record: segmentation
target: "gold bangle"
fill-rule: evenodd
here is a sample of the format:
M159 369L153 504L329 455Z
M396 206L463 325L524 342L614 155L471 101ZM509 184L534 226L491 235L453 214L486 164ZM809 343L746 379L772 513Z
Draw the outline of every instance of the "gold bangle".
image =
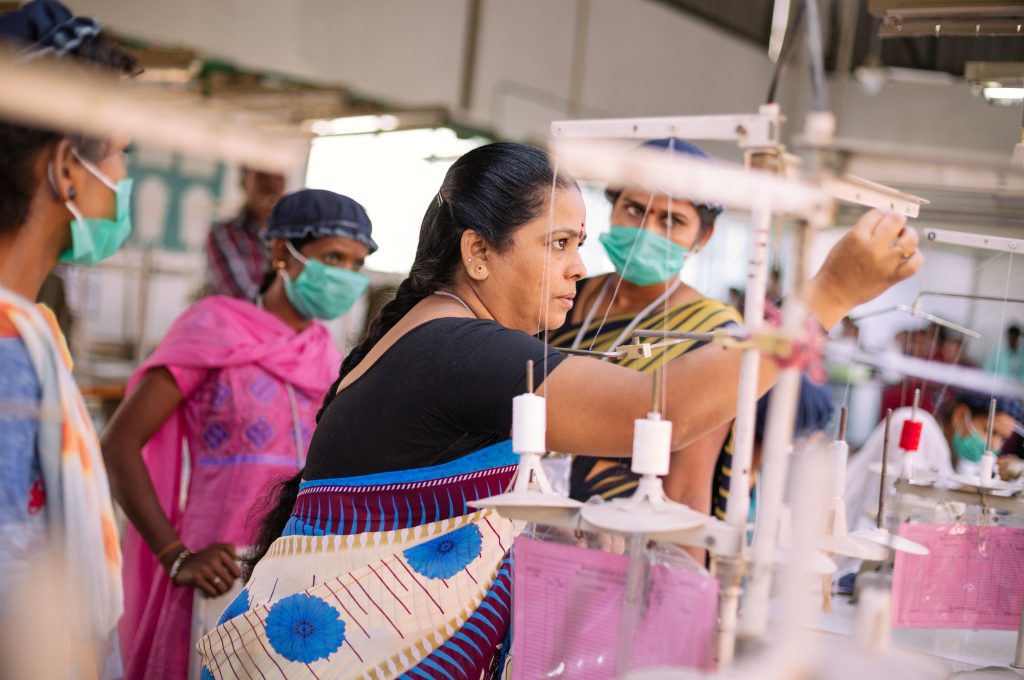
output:
M183 546L183 543L179 537L164 547L156 553L156 558L158 562L165 556L173 549L178 546Z

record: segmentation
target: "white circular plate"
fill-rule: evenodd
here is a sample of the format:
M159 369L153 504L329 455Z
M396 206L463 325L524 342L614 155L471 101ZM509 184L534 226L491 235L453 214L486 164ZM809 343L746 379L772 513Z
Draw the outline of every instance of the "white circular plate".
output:
M875 528L851 533L851 536L883 545L894 550L917 555L925 555L929 554L929 549L921 544L891 533L883 529L879 529Z
M922 485L931 485L939 479L938 472L930 468L915 466L911 483ZM901 471L900 465L891 463L887 467L886 475L888 479L894 479L898 477ZM875 474L881 474L882 468L881 460L868 464L868 470Z
M616 499L608 502L590 503L583 506L580 512L584 520L597 528L622 533L640 533L645 534L681 531L702 527L711 520L710 516L698 512L682 504L671 503L655 506L645 501L638 504L629 503L630 499Z
M816 547L826 553L847 556L857 559L875 562L885 560L889 553L888 548L882 544L851 535L841 537L828 535L819 537Z
M548 494L530 491L531 492L510 492L486 498L468 502L470 506L482 509L487 508L516 507L514 506L533 507L564 508L578 509L584 504L576 500L555 494Z
M1024 487L1020 484L993 478L983 485L978 476L970 476L957 473L950 475L947 479L951 482L976 489L983 492L998 491L1021 491Z
M467 503L472 507L480 509L494 509L504 518L515 521L520 521L557 526L564 526L576 523L579 508L582 504L577 501L554 494L544 494L537 492L508 493Z

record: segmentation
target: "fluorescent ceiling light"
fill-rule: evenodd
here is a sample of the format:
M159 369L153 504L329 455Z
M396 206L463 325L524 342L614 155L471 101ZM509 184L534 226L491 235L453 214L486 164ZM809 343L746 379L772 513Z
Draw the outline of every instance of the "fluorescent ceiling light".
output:
M983 94L987 102L1009 105L1016 104L1024 101L1024 87L1003 87L983 87Z
M399 124L399 119L393 115L362 115L337 118L330 120L316 120L311 123L310 128L315 134L322 136L337 135L362 134L396 130Z

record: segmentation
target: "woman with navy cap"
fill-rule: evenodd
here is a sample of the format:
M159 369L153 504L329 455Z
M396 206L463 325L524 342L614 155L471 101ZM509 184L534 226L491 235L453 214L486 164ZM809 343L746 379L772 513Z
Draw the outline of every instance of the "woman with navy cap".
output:
M367 289L368 279L360 271L366 256L376 249L368 216L362 206L348 197L322 190L303 190L284 197L273 209L266 234L273 264L256 303L216 296L201 300L176 320L165 339L129 382L129 396L112 419L102 441L114 495L130 519L124 550L125 615L120 626L127 678L185 678L190 667L192 634L204 632L203 619L222 608L209 600L230 592L240 574L236 561L240 547L250 544L249 515L271 484L291 476L303 466L317 408L342 361L322 321L345 313ZM182 504L182 462L187 454L191 478Z
M550 336L552 346L605 352L632 341L631 332L638 327L687 332L709 332L742 322L739 313L730 305L704 296L701 292L683 283L679 276L686 262L704 248L713 235L720 206L702 204L656 192L630 187L606 192L612 204L611 230L598 238L616 271L578 282L576 303L564 325ZM726 443L726 458L732 450L727 438L730 428L728 424L719 427L674 454L673 469L666 481L666 491L671 497L703 512L710 512L713 475L718 454ZM630 472L628 459L611 459L578 456L572 461L571 496L583 501L597 494L607 499L633 494L639 479ZM704 346L704 342L689 341L655 349L649 358L620 360L616 363L644 372L652 372L675 358ZM642 147L709 161L703 150L683 140L670 138L647 141Z

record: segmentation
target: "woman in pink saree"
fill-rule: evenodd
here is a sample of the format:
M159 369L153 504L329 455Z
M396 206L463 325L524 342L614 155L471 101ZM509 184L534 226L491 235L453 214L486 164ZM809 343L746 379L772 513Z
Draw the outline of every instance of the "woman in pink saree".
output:
M130 520L124 543L125 614L119 627L126 679L179 679L199 674L191 639L206 630L203 621L219 614L218 602L236 589L238 552L251 543L250 513L272 486L302 469L318 406L342 360L326 328L317 319L332 319L347 311L366 290L367 278L358 272L366 256L376 249L366 211L352 199L327 191L304 190L283 198L274 209L266 233L273 265L258 300L249 302L216 296L198 302L175 321L162 343L129 381L129 395L111 421L101 441L114 495ZM188 460L187 492L183 489L185 456Z

